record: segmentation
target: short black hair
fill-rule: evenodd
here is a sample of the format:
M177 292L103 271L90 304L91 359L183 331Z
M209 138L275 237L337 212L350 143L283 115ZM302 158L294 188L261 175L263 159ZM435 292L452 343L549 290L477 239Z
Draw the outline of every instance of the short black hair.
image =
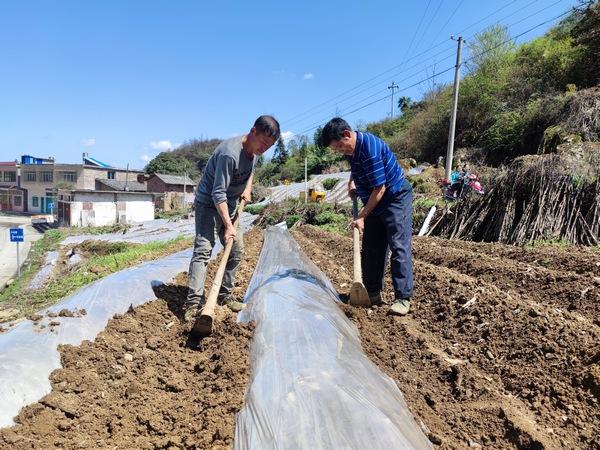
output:
M322 131L320 140L321 146L325 147L329 146L332 140L339 140L343 137L345 129L346 130L352 131L350 125L343 119L339 117L335 117L328 122L324 127Z
M262 115L257 118L253 126L259 133L263 134L278 140L280 136L280 127L279 123L273 116L267 115Z

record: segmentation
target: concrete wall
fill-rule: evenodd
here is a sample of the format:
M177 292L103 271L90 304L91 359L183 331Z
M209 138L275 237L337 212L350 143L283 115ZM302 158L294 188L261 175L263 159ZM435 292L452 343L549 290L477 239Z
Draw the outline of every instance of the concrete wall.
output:
M73 193L73 199L70 203L70 226L98 226L111 225L117 223L132 223L145 221L154 219L154 208L151 195L147 195L125 194L121 193L92 193Z

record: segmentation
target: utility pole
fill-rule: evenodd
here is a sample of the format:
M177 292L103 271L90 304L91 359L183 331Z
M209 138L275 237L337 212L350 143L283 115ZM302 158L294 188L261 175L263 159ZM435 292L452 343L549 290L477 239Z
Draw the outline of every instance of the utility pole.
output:
M392 92L391 97L391 118L393 118L394 114L394 95L395 89L398 89L399 87L393 80L392 83L389 87L388 85L388 89L391 89Z
M304 166L305 172L305 196L304 198L306 204L308 200L308 192L307 173L307 156L305 156Z
M445 178L449 181L452 169L455 132L457 108L459 90L461 58L463 40L460 35L458 39L457 56L455 70L453 97L453 103L451 115L446 159Z
M187 171L184 171L184 175L183 176L184 180L183 187L183 199L182 206L185 211L187 208L186 198L187 190L186 182L187 180Z

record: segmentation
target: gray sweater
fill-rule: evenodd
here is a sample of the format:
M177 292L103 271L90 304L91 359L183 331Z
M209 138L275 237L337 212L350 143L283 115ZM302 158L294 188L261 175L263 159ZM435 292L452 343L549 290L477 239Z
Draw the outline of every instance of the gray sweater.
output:
M227 201L230 210L235 208L237 201L245 189L247 181L254 170L255 160L254 156L249 157L242 149L242 141L243 135L223 141L219 144L209 159L197 188L195 196L198 203L204 206L212 206Z

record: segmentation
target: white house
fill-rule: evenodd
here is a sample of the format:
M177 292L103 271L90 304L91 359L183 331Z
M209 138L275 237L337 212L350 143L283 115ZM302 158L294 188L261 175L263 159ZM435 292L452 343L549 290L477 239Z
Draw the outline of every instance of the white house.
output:
M154 193L121 191L98 191L73 189L74 190L58 190L58 220L61 225L72 226L102 226L120 223L130 223L154 220Z

